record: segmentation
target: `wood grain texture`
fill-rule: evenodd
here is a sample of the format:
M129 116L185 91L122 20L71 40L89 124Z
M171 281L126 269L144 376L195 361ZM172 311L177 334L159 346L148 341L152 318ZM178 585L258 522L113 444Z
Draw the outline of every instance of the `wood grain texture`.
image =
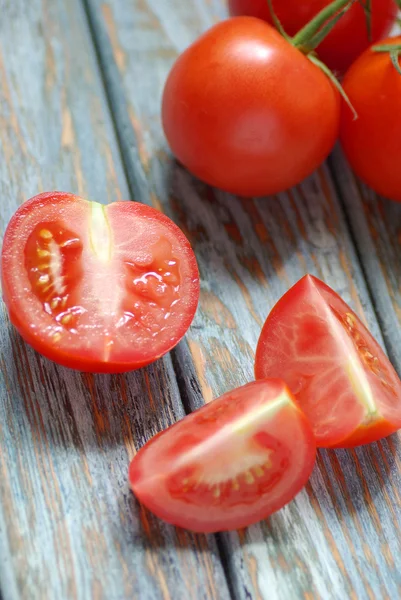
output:
M202 279L202 289L200 309L187 337L187 344L182 344L173 355L182 395L189 409L251 379L253 355L261 325L273 303L299 278L307 272L317 274L341 294L361 316L382 344L382 337L342 208L326 167L293 191L275 198L245 201L214 191L195 180L170 158L160 123L160 101L164 80L175 57L202 30L225 12L219 1L135 0L127 3L122 0L86 0L100 59L108 87L130 185L140 200L157 206L173 217L189 236L198 257ZM398 438L394 436L382 443L350 452L321 452L311 482L292 504L270 519L243 532L220 536L221 545L229 567L234 596L241 599L335 598L376 599L400 597L401 591L401 551L399 497L400 475L400 451Z
M114 377L86 375L59 368L29 349L9 324L3 305L0 312L0 581L3 600L116 600L137 598L142 600L215 599L229 596L214 537L192 536L161 523L138 505L127 487L128 460L146 440L184 414L170 357L143 371ZM83 6L75 0L2 0L0 26L0 233L21 201L43 190L60 189L81 194L104 203L129 196L119 153Z
M338 147L330 165L343 199L343 203L358 250L360 258L382 329L386 344L393 361L401 373L401 290L400 286L401 272L401 204L379 197L353 175L339 148Z

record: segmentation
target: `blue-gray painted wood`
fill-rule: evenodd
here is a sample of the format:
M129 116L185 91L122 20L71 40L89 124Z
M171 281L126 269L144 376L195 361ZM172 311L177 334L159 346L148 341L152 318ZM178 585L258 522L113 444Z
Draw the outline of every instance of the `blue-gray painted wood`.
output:
M189 236L198 257L202 279L201 306L184 344L173 355L181 392L188 410L252 378L254 348L264 319L273 304L287 288L307 271L321 277L355 308L382 344L383 339L342 208L326 167L298 188L276 198L245 201L211 190L195 180L171 159L160 125L160 99L165 78L177 54L216 18L225 14L220 1L137 0L127 3L122 0L86 0L92 26L124 157L128 180L138 199L155 205L173 217ZM401 593L401 552L399 499L400 473L400 452L397 436L381 443L349 452L321 452L311 482L292 504L270 519L243 532L222 535L220 539L231 577L231 584L236 598L264 598L286 600L290 598L397 598Z
M400 289L401 267L401 204L379 197L354 176L339 148L337 148L330 165L343 200L344 209L350 222L350 226L356 242L361 261L390 355L394 363L401 374L401 330L400 326L401 312L401 294Z
M138 505L128 488L127 475L129 460L144 441L184 414L170 357L143 371L114 377L85 375L57 367L27 347L10 325L3 305L0 314L0 584L3 600L97 600L222 599L230 598L214 537L190 535L163 524ZM84 9L77 0L2 0L0 11L0 233L22 200L45 190L59 189L74 192L103 203L130 197Z

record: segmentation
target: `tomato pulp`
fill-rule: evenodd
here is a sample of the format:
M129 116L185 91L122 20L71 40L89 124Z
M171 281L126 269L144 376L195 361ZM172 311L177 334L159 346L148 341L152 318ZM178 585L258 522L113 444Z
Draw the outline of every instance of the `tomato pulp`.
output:
M377 52L369 49L355 62L346 74L343 84L345 90L359 118L355 119L349 108L343 105L340 132L341 144L351 166L357 175L378 193L393 200L401 202L401 171L400 166L401 144L401 114L400 109L401 87L401 77L392 63L389 52ZM401 36L384 40L382 44L401 45Z
M306 178L322 163L331 150L338 135L341 103L338 92L323 72L265 22L251 17L238 17L218 23L203 35L178 58L168 77L163 94L162 115L164 130L171 148L177 159L195 175L210 185L245 197L269 195L285 190Z
M385 354L370 333L351 309L333 290L316 278L308 275L295 284L279 301L272 310L263 328L257 347L255 367L256 378L263 378L275 375L285 380L313 427L318 447L349 447L371 442L393 433L401 427L401 382Z
M371 0L371 36L369 36L365 12L361 2L356 2L340 20L329 34L317 48L318 55L332 70L343 73L371 43L375 42L388 35L395 22L398 10L396 3L392 0ZM293 36L324 8L330 4L333 0L273 0L273 7L287 34ZM233 16L246 15L257 17L272 23L272 20L267 0L228 0L230 12Z
M84 371L107 372L125 371L141 367L155 360L176 345L189 326L195 313L199 294L199 279L196 261L188 240L175 224L155 209L134 202L118 202L105 206L66 193L52 192L39 195L24 203L11 219L5 234L2 253L2 274L3 296L12 322L25 340L43 355L60 364Z
M294 401L284 383L278 380L267 380L251 383L226 394L186 417L149 441L134 458L130 466L129 477L132 490L141 502L158 516L170 523L196 532L214 532L244 527L265 518L289 502L302 488L308 480L314 465L316 446L310 425Z

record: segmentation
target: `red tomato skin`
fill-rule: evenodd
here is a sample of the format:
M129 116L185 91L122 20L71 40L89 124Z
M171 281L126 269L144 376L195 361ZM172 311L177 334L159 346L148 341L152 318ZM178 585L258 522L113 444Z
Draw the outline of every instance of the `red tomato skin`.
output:
M329 448L348 448L373 442L392 434L401 428L401 383L397 374L382 350L370 333L353 312L331 288L313 276L307 275L295 284L277 303L268 316L259 339L255 359L255 378L262 379L273 375L285 378L297 402L312 424L318 447ZM369 368L365 367L377 407L377 413L365 424L366 415L365 408L355 398L351 385L347 396L335 409L333 414L330 410L337 399L348 388L340 383L341 387L326 388L325 393L321 391L330 379L334 381L338 380L338 370L333 371L331 364L326 379L323 367L316 369L314 365L318 359L323 365L327 358L336 354L340 347L339 354L347 356L351 351L349 346L344 349L344 337L342 329L333 317L333 310L344 311L355 322L354 337L372 361L376 356L380 366L378 378L388 380L395 392L393 397L382 391L381 383L376 381ZM309 320L303 319L304 330L300 327L295 330L293 325L302 310L310 316ZM328 415L332 424L323 430L324 420ZM311 390L317 390L312 402ZM312 317L308 307L315 307ZM300 367L297 361L298 357L304 362ZM286 335L279 338L281 329ZM308 353L315 357L308 361ZM311 387L315 379L317 386Z
M300 52L283 39L274 28L258 19L247 17L237 17L218 23L203 35L178 58L168 77L163 94L162 117L165 134L172 150L178 160L200 179L217 188L246 197L267 195L280 192L298 183L311 174L324 160L331 150L338 135L340 108L339 94L327 77Z
M372 37L369 39L364 10L360 3L356 2L341 19L317 49L319 56L331 69L343 74L348 68L370 45L387 36L394 25L398 10L394 0L372 0ZM294 35L319 12L333 0L273 0L274 9L285 30L290 36ZM247 15L257 17L272 23L267 0L229 0L228 3L231 16Z
M182 316L182 335L172 344L167 346L161 353L154 356L150 359L142 360L137 357L133 360L112 360L105 362L84 352L79 356L75 355L70 348L64 348L62 344L50 344L37 332L41 325L27 322L21 310L15 293L12 274L15 270L17 249L18 247L18 260L23 264L23 249L21 249L21 229L29 228L28 221L32 214L43 206L51 204L56 208L68 208L68 204L80 202L83 200L71 193L54 191L40 194L24 202L12 217L6 229L3 242L1 257L1 276L3 300L7 308L10 320L25 341L46 358L63 366L84 372L105 373L120 373L141 368L155 361L174 347L182 337L191 323L197 306L199 295L199 275L195 256L187 239L178 227L167 217L155 209L137 203L117 202L113 204L114 215L130 205L135 205L134 210L139 210L142 216L149 218L155 218L169 228L176 234L182 245L183 251L193 276L193 288L191 294L188 298L188 312ZM25 292L28 302L33 302L30 297L31 291L27 285Z
M349 108L344 104L342 108L340 139L343 150L352 168L358 176L376 192L392 200L401 202L401 171L399 161L401 153L401 114L400 109L401 87L401 77L392 64L389 53L378 53L369 48L351 67L344 77L343 86L359 116L355 120ZM401 43L401 36L385 40L382 44L393 43Z
M129 479L131 488L139 501L160 518L173 525L197 532L209 533L243 528L264 519L291 501L307 482L314 466L316 454L316 445L310 425L304 414L300 411L283 382L271 379L251 383L226 394L199 409L155 436L140 449L131 462L129 469ZM177 494L173 497L168 491L166 482L169 478L175 460L191 450L194 438L201 442L222 431L227 424L224 411L218 415L219 423L209 415L230 398L231 394L237 394L240 398L240 418L252 412L252 393L256 399L263 389L279 391L288 395L290 402L273 417L271 425L264 423L261 430L261 435L275 435L279 441L288 444L290 460L282 469L289 469L284 493L271 502L264 501L262 495L252 500L245 495L238 504L216 506L216 504L193 507L188 499ZM235 464L236 459L231 457L231 461L224 463L223 478ZM218 460L225 449L217 445L213 460ZM242 444L243 440L239 436L237 444ZM274 486L267 494L276 492ZM208 474L206 469L204 475L206 483ZM203 433L201 428L206 428L208 433ZM205 423L199 425L199 418ZM235 414L232 422L235 423Z
M400 424L396 425L380 418L374 425L369 427L361 426L352 434L350 436L336 444L331 445L330 448L335 449L348 449L376 442L393 434L399 429Z

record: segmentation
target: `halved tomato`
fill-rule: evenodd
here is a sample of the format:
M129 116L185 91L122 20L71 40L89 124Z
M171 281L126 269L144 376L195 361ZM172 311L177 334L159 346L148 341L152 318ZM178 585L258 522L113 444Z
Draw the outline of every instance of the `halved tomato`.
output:
M170 523L197 532L214 532L244 527L267 517L291 501L307 482L314 465L316 447L311 428L305 417L295 403L284 383L278 380L266 380L249 384L228 393L191 414L152 439L135 456L130 466L129 477L132 490L141 502L158 516Z
M26 341L45 356L60 364L83 371L106 372L121 372L141 367L157 359L175 346L185 333L194 316L199 296L199 278L195 256L186 237L172 221L155 209L134 202L118 202L105 206L66 193L50 192L34 197L19 208L9 223L5 234L2 253L2 275L3 295L11 320Z
M330 288L315 277L308 275L302 279L283 296L270 313L264 326L259 340L256 354L255 373L257 379L273 376L281 377L285 380L313 427L318 447L349 447L369 443L391 434L401 427L401 382L384 352L350 307Z

